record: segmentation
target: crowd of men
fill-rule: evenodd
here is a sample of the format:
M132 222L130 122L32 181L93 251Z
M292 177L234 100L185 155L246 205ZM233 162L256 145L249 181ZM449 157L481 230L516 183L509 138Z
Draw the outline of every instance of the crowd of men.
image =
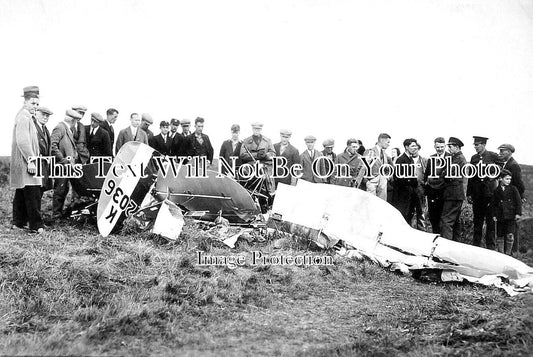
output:
M520 167L512 156L516 149L510 143L498 146L499 154L486 150L487 138L474 135L475 154L470 160L470 164L498 164L501 168L500 179L477 174L469 179L452 171L452 165L463 167L467 162L460 149L465 145L460 139L451 136L446 144L444 137L437 137L434 141L435 156L448 163L435 168L436 175L432 175L434 161L419 155L420 145L414 137L403 140L404 152L394 148L390 157L386 151L392 138L386 133L379 134L375 145L367 150L359 139L349 138L341 153L334 153L335 140L324 139L322 151L315 149L316 137L311 135L304 137L306 148L302 153L290 143L292 132L285 129L280 131L280 141L274 144L262 134L263 123L252 123L252 135L240 140L240 127L237 123L230 127L231 137L222 143L218 156L230 164L235 157L237 167L250 162L260 162L264 170L266 189L272 196L278 183L294 185L298 179L320 184L332 184L362 189L394 205L410 225L425 231L427 214L432 232L448 239L461 240L460 215L465 200L472 204L474 229L473 244L480 247L485 224L485 246L489 249L496 249L510 253L516 229L515 221L520 218L524 191ZM159 122L160 133L156 135L148 128L155 122L148 113L130 115L130 125L115 135L114 125L120 112L113 108L107 110L105 119L98 113L90 113L91 125L86 127L81 123L88 109L80 104L66 110L64 118L50 133L46 126L52 110L39 105L39 87L31 86L23 89L24 105L16 116L13 134L11 162L11 187L15 189L13 204L13 229L24 229L28 222L30 232L41 233L45 227L41 213L41 198L44 191L53 189L53 204L52 221L63 216L65 199L69 191L69 179L60 177L50 180L48 171L43 173L43 178L36 177L36 163L28 158L40 156L52 156L60 165L86 164L93 156L114 156L126 142L137 141L149 145L163 156L205 156L209 164L213 162L214 150L209 138L203 131L205 120L198 116L194 121L194 132L190 131L191 121L174 119ZM301 166L300 177L290 174L273 179L272 162L274 157L284 157L287 167ZM415 175L402 175L396 171L391 175L384 175L382 165L411 166L415 168ZM369 170L362 160L373 163Z

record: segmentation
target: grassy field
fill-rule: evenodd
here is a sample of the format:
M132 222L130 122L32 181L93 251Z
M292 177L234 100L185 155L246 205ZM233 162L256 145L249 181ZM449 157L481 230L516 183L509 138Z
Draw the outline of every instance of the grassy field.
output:
M2 186L0 193L0 355L238 355L335 356L367 355L376 356L404 355L471 356L485 355L530 356L533 350L533 294L509 297L501 290L474 285L425 283L387 271L370 263L335 257L333 265L317 267L276 266L206 267L196 265L196 252L200 250L215 255L247 255L256 250L266 253L334 255L314 248L304 241L274 241L275 237L253 244L240 240L237 248L232 250L212 241L192 222L187 223L179 242L169 243L155 236L134 233L126 227L121 234L100 238L94 226L74 226L63 223L37 237L9 230L12 192ZM533 265L533 250L525 248L519 258Z

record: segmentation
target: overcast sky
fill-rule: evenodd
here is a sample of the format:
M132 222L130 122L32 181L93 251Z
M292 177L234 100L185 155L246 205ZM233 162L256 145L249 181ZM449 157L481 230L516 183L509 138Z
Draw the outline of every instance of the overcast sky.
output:
M48 125L50 131L63 118L65 109L79 103L103 115L112 106L120 111L116 129L127 127L130 112L149 112L156 122L151 129L157 134L160 120L205 117L205 133L209 135L217 153L223 140L229 138L232 123L241 124L241 138L251 134L250 122L264 121L264 134L277 142L280 128L293 129L292 143L301 150L305 147L303 137L313 133L318 139L317 148L329 136L336 140L335 151L341 152L347 139L355 136L371 147L380 131L393 136L392 146L400 146L404 138L416 137L423 146L422 154L432 154L432 141L435 136L457 136L465 142L464 152L468 159L473 154L472 135L489 136L488 149L495 150L500 143L509 142L517 146L515 156L519 162L533 164L531 142L533 130L533 0L483 0L475 1L435 0L301 1L209 0L182 1L68 0L0 0L0 115L6 124L0 134L0 155L10 155L14 117L22 105L22 87L37 84L41 91L41 104L55 111ZM91 118L87 114L82 123L89 124Z

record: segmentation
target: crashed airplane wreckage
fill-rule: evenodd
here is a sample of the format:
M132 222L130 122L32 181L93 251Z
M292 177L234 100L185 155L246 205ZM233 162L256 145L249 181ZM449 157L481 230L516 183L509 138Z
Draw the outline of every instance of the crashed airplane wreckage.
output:
M533 292L533 268L509 256L494 251L449 240L437 235L416 230L410 227L397 210L385 201L362 190L341 186L309 183L300 179L295 187L279 183L267 225L271 229L306 237L322 248L340 247L339 254L347 257L366 258L391 269L414 273L431 271L443 281L466 281L503 288L508 294L513 295L527 291ZM265 225L258 203L246 189L233 179L227 176L219 177L217 172L206 170L207 178L191 178L180 172L176 175L163 175L161 168L154 164L154 150L146 145L136 142L129 142L122 147L111 166L106 166L107 174L105 179L86 180L77 183L88 194L96 196L99 190L99 199L92 207L97 204L97 224L101 235L106 237L127 215L145 224L143 228L171 239L177 239L184 224L183 215L210 221L219 221L223 218L232 225L252 227ZM132 171L118 170L112 168L124 168L127 164L142 167L143 179ZM95 168L85 164L83 173L94 174ZM233 247L239 233L230 236L228 246ZM117 171L122 171L123 175L117 175Z

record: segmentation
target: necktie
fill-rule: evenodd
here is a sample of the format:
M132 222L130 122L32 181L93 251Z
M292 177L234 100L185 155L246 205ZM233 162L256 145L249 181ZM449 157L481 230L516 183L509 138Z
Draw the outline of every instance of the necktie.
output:
M380 158L382 163L384 163L384 152L382 148L380 151Z

